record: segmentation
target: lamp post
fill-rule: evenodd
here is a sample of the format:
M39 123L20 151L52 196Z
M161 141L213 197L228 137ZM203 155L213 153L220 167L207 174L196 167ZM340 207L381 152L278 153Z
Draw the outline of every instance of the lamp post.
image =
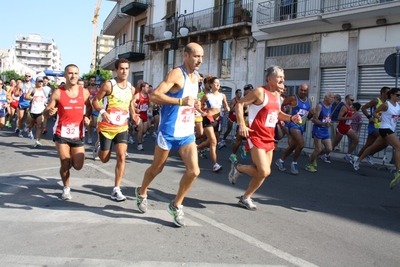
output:
M178 29L178 25L179 19L183 17L183 26L179 28L179 31L180 35L184 37L188 35L189 31L189 30L185 23L186 22L185 15L183 14L178 15L177 11L173 17L169 18L174 22L174 32L172 33L169 28L168 24L167 29L164 33L164 37L167 39L171 39L170 44L172 50L173 48L173 58L172 67L174 67L175 63L175 50L177 50L179 46L178 40L177 37Z

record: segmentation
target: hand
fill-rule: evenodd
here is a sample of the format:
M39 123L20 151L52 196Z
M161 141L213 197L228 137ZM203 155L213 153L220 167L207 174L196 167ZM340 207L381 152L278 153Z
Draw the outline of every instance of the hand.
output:
M132 117L132 121L137 125L138 125L140 121L140 117L139 114L134 114Z
M311 108L309 111L310 114L313 115L314 115L316 111L315 108Z
M85 116L84 117L84 124L87 128L90 124L90 120L89 117Z
M302 123L302 119L300 115L298 114L296 114L291 117L291 121L299 124Z
M106 112L104 112L101 116L103 121L108 122L106 123L110 123L110 115Z
M249 136L249 132L253 132L254 130L251 129L246 126L239 126L239 127L238 131L240 135L247 138Z
M326 122L325 125L326 123L326 127L329 127L333 124L330 122Z
M49 116L52 116L56 114L58 110L58 108L54 108L56 107L49 109L48 113L49 111Z
M195 98L191 96L186 96L188 97L182 98L182 106L194 106L196 100Z
M371 117L369 118L369 122L374 123L374 119L375 118Z
M201 101L198 99L196 99L194 105L195 108L197 109L201 109Z

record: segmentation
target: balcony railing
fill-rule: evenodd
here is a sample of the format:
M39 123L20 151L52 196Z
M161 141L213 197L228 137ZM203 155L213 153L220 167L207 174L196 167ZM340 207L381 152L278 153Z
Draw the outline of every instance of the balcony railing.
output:
M200 31L210 31L211 29L243 22L251 23L252 17L253 0L243 0L241 1L237 1L223 5L213 7L185 15L185 20L182 18L175 22L170 19L159 23L153 24L145 28L144 36L151 36L151 40L147 39L146 41L160 40L164 38L163 34L167 29L171 30L174 36L175 23L178 23L178 32L181 26L182 27L184 22L189 29L190 33ZM179 31L177 35L179 38Z
M147 55L148 53L148 48L146 47L145 46L143 42L135 41L128 41L128 42L119 46L115 47L106 54L101 59L101 65L103 66L108 65L113 62L117 59L119 55L131 52L134 53Z
M273 0L258 3L256 20L257 24L264 24L291 19L308 17L312 16L328 14L328 13L354 9L367 6L380 4L386 2L390 2L394 0L313 0L283 0L279 1Z
M120 50L119 48L118 54L123 54L129 52L145 54L145 50L143 42L135 41L131 41L119 46Z

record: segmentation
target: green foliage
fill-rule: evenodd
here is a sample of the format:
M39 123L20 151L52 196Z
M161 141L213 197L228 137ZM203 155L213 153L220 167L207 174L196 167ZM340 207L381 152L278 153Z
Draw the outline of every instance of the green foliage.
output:
M91 71L91 72L83 74L82 77L83 80L89 80L90 75L91 76L100 76L102 81L108 80L113 78L112 72L108 70L106 70L99 68L101 69ZM97 75L97 71L101 72Z
M14 70L9 70L5 71L1 73L0 74L0 78L3 75L7 76L6 77L6 81L8 81L12 78L16 79L20 79L24 80L24 76L22 75L17 74Z

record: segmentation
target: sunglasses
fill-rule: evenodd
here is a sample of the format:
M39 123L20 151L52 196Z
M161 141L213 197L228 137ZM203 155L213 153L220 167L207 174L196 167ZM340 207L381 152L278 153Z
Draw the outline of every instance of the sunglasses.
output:
M400 97L400 94L394 94L398 97Z
M349 100L353 102L354 100L355 99L351 99Z
M30 77L32 76L25 75L25 77Z

